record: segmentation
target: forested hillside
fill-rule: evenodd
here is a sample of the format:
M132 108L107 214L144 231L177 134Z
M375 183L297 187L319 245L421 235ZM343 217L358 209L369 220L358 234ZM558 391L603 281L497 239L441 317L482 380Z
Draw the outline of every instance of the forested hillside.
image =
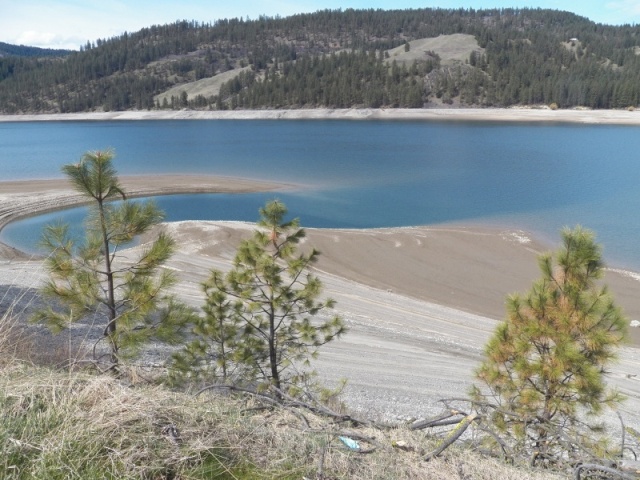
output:
M71 53L71 50L53 49L48 49L28 46L20 45L14 45L2 42L0 42L0 57L8 56L27 57L49 57L54 56L59 57L67 55Z
M78 52L54 57L0 56L0 111L6 113L102 111L108 110L197 108L202 109L354 107L420 107L437 105L496 106L556 104L561 108L580 106L595 108L628 108L640 103L640 26L604 26L567 12L536 9L453 10L423 9L419 10L329 10L283 18L261 17L257 20L227 19L210 24L183 21L89 43Z

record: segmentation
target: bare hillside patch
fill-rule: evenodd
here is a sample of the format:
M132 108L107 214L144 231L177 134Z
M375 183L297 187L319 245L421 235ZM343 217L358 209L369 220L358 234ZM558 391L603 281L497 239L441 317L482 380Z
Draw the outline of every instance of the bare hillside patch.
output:
M442 66L463 63L469 59L471 52L476 52L483 53L484 49L479 46L476 39L473 35L465 34L453 34L451 35L441 35L437 37L420 39L409 42L410 49L406 53L404 45L387 51L391 60L395 60L400 63L410 64L415 60L427 60L433 57L428 52L433 52L440 56Z
M201 95L205 97L215 96L219 93L221 85L226 82L232 80L241 73L251 68L248 67L230 70L208 78L201 79L193 82L178 85L154 97L154 100L162 104L165 98L170 103L172 95L178 99L184 90L187 94L189 100L193 100L196 96Z

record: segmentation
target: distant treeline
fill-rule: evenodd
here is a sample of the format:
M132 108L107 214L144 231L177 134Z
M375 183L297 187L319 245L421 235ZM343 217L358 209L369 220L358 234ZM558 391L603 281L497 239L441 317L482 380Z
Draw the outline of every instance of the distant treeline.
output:
M19 45L14 45L2 42L0 42L0 57L7 56L36 57L58 57L65 56L71 53L71 50L57 49L51 49Z
M571 13L538 9L423 9L419 10L328 10L283 18L261 17L255 20L226 19L210 24L182 21L87 44L80 51L57 57L8 56L0 58L0 109L3 113L60 112L192 107L212 109L326 107L421 107L431 101L477 106L501 106L556 103L559 107L626 108L640 103L640 26L603 26ZM409 65L393 63L383 53L413 40L457 33L473 35L484 53L474 53L458 65L444 65L436 55ZM190 98L185 94L160 103L153 97L173 87L245 66L252 67L221 87L220 95Z

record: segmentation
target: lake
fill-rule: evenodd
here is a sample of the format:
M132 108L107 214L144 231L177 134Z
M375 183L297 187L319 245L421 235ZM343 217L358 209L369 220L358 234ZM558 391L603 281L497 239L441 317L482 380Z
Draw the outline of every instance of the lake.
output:
M85 151L114 147L119 174L184 173L218 174L296 183L302 186L299 190L279 194L215 195L175 195L156 199L170 220L199 219L257 220L257 208L276 195L306 227L364 228L456 223L517 228L532 232L544 241L557 242L560 228L580 224L595 231L604 248L608 264L640 270L640 249L635 246L640 236L640 127L631 126L524 123L511 124L421 121L277 120L171 120L151 121L0 123L0 179L61 178L60 166L78 160ZM2 230L2 241L29 249L37 243L42 225L62 216L59 212L13 223ZM82 210L72 209L65 218L74 222L82 216Z

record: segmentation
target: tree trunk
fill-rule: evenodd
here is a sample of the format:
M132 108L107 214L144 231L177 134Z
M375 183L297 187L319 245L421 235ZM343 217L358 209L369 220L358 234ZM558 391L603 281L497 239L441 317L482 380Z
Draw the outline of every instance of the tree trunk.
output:
M105 263L105 270L107 278L108 308L108 322L104 333L108 338L111 348L111 361L114 365L118 363L118 346L116 336L116 318L117 314L116 310L114 285L110 254L110 246L107 233L107 229L104 208L104 201L100 198L98 202L102 234Z
M275 323L275 310L273 306L273 298L271 299L272 305L269 314L269 352L270 366L272 379L272 383L279 391L281 388L278 368L277 361L277 355Z

